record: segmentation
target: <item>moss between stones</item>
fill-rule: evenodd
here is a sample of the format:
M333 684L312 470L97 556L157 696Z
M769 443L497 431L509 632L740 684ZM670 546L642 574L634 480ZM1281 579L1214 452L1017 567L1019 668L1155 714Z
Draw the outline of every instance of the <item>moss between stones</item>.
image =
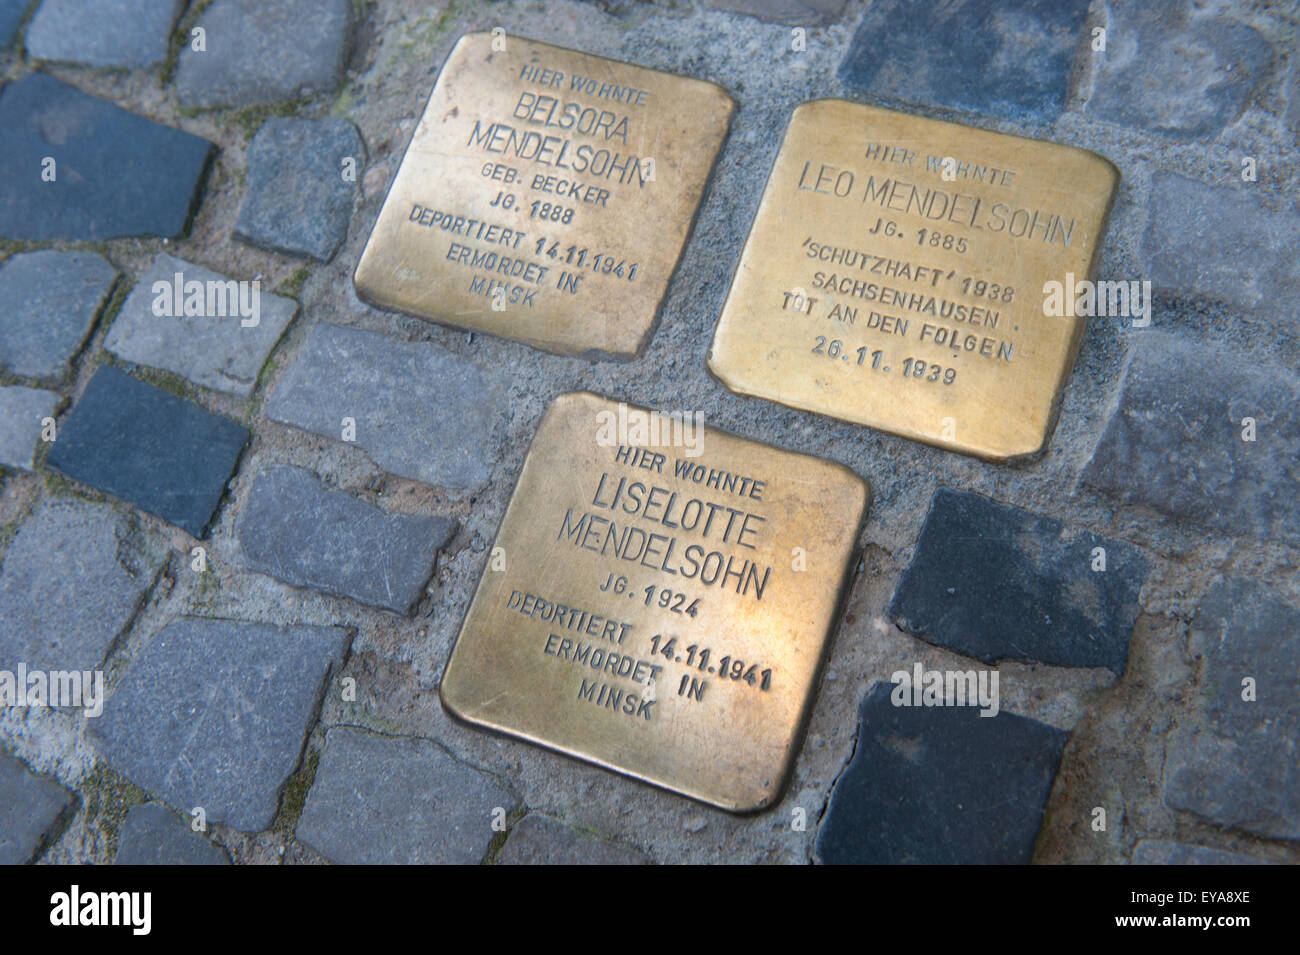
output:
M515 827L524 817L528 811L526 807L520 806L508 815L505 829L499 832L494 833L481 864L488 865L498 865L500 854L509 836Z
M102 763L97 763L92 771L80 784L88 828L93 825L103 835L108 858L112 860L116 855L121 825L128 810L133 806L148 801L148 794Z
M275 293L292 298L297 299L310 273L310 268L303 266L298 268L275 289Z
M292 837L298 821L302 813L308 793L313 785L320 759L320 750L313 748L309 748L300 766L285 784L278 811L270 829L286 839Z
M190 4L189 8L178 22L169 41L167 52L159 72L159 86L168 86L174 80L181 50L188 44L192 29L201 15L211 4L214 0L197 0ZM195 111L182 110L182 115L193 115Z
M226 125L239 129L245 140L250 140L265 122L268 118L298 115L298 111L310 101L306 99L297 99L275 104L256 104L231 111L224 117Z

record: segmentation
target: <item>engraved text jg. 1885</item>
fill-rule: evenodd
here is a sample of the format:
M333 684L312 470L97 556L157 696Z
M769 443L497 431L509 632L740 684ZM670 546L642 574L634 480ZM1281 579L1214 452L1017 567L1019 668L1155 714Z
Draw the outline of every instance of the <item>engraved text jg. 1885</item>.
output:
M1044 446L1083 331L1084 318L1048 313L1046 285L1088 279L1119 175L1111 163L1083 150L840 101L820 100L798 106L790 122L716 330L709 366L729 388L999 462L1034 454Z

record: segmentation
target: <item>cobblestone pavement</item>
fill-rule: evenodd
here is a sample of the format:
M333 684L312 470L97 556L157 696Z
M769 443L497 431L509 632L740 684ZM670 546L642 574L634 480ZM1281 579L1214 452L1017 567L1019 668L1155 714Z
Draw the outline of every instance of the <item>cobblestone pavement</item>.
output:
M0 670L103 670L102 712L15 705L0 709L0 862L588 862L1033 861L1045 863L1300 862L1300 127L1300 7L1295 3L988 0L679 0L673 3L366 0L0 0L0 558ZM659 410L704 409L709 425L847 465L873 486L858 568L789 787L775 809L738 817L450 719L437 700L440 677L538 421L555 395L580 388ZM1150 328L1104 317L1090 322L1045 455L1003 467L726 391L704 368L713 328L791 109L817 97L841 97L1089 148L1114 161L1123 177L1099 263L1100 279L1151 280L1156 294ZM563 357L367 307L350 276L444 57L462 32L494 29L720 83L738 102L733 124L647 351L631 363ZM197 317L179 339L149 319L154 282L175 277L262 281L261 324ZM999 673L1002 716L887 705L896 670L987 668ZM1100 546L1110 555L1103 586L1069 552ZM956 596L944 584L958 573L973 589ZM347 441L338 426L346 418L366 424Z

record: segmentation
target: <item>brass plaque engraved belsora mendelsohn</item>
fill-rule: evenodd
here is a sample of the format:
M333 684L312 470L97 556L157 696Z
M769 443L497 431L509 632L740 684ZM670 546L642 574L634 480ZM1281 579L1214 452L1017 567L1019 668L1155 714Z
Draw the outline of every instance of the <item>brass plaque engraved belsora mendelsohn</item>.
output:
M734 103L721 86L503 34L469 33L460 39L446 60L358 264L354 281L359 296L368 302L452 325L525 341L543 349L568 354L632 358L646 343L727 129Z

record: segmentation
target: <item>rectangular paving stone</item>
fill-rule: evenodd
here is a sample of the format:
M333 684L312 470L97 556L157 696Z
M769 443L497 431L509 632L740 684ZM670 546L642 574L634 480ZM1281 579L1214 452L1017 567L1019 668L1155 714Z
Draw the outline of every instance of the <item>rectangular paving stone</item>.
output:
M53 60L97 67L147 67L161 64L166 56L172 29L187 0L42 0L26 31L25 42L28 55L36 59Z
M881 682L863 700L854 757L837 781L817 836L817 853L825 864L1029 864L1068 734L1038 721L1001 711L995 717L981 717L974 707L895 706L890 699L896 685Z
M511 831L496 863L503 865L647 865L651 861L639 851L629 846L603 840L578 830L564 822L531 812L518 822Z
M1135 340L1125 364L1118 401L1082 477L1083 482L1130 502L1231 535L1300 543L1300 474L1294 464L1300 456L1300 380L1292 371L1239 357L1218 346L1182 340L1175 335L1147 331ZM1247 417L1255 422L1255 441L1243 440Z
M19 386L0 387L0 466L29 471L33 469L37 443L42 431L42 421L52 416L61 400L59 393Z
M1195 720L1183 723L1170 742L1165 770L1165 801L1171 808L1189 811L1215 823L1268 838L1300 840L1300 775L1297 771L1297 753L1300 749L1300 608L1284 602L1260 582L1242 578L1219 579L1204 597L1190 626L1189 650L1200 663Z
M46 464L73 479L123 499L197 537L204 537L249 436L247 429L196 404L138 380L108 365L97 370L82 396L63 423L57 439L46 458Z
M115 865L230 865L230 860L222 849L188 826L185 821L160 804L148 803L131 806L120 826Z
M22 761L0 751L0 865L19 865L34 862L51 840L55 838L72 810L75 798L71 792L52 779L34 774Z
M178 100L183 107L243 106L272 103L334 91L342 81L353 39L354 22L350 0L229 0L215 0L201 15L195 24L206 32L206 53L186 47L180 53L175 83Z
M1267 864L1264 860L1243 854L1177 842L1172 840L1155 840L1145 839L1138 843L1133 853L1132 864L1137 865L1260 865Z
M1174 296L1213 299L1245 310L1259 310L1270 319L1300 325L1300 257L1294 253L1300 245L1300 220L1291 201L1265 199L1255 183L1225 184L1194 181L1170 172L1157 171L1152 178L1147 221L1141 244L1144 273L1156 291Z
M0 267L0 368L11 373L49 383L59 383L68 376L71 362L84 345L113 288L118 273L115 267L96 254L80 251L66 252L49 249L12 255Z
M272 117L258 130L249 148L247 160L247 189L233 233L251 244L283 253L308 256L327 263L346 239L350 217L358 191L355 177L350 181L342 177L345 161L350 159L358 173L365 167L365 148L354 125L346 120L335 118L308 120L286 117Z
M342 664L351 638L344 628L309 626L278 627L270 624L184 617L167 625L133 660L90 731L93 742L110 765L136 784L184 813L202 806L210 823L223 823L246 833L266 830L276 814L283 785L299 763L305 737L316 720L331 670Z
M704 6L709 9L748 15L770 22L792 25L817 26L828 24L838 19L844 11L846 0L705 0Z
M1106 7L1107 49L1094 57L1096 74L1086 110L1094 118L1182 139L1214 137L1239 118L1269 72L1275 57L1272 46L1260 32L1230 19L1195 10L1187 0L1169 0L1156 4L1141 0L1108 0Z
M1072 61L1081 39L1090 0L873 0L862 19L839 71L845 85L893 100L979 112L1020 121L1051 122L1064 111Z
M1121 541L1100 537L1043 516L996 502L977 494L941 488L936 493L911 562L893 596L889 612L901 628L928 641L989 663L1007 659L1071 666L1106 667L1119 676L1125 670L1131 633L1141 609L1137 599L1148 568L1138 548ZM1097 548L1104 548L1105 571L1094 570Z
M255 300L251 288L213 271L162 252L140 276L113 323L104 343L106 349L127 361L174 372L202 386L246 397L251 395L263 365L297 310L297 302L259 289Z
M507 389L501 378L491 377L473 363L430 343L398 343L379 333L327 324L313 326L305 343L266 404L267 418L340 441L345 417L355 419L355 443L383 470L437 487L458 489L477 487L487 480L507 415Z
M46 501L21 525L6 554L0 576L0 668L12 671L21 662L30 670L93 670L100 667L114 642L129 623L156 577L164 555L131 529L125 518L110 506L77 501Z
M497 778L459 761L432 740L381 735L357 727L337 726L329 730L314 781L296 828L297 838L336 864L476 864L482 861L496 833L491 826L495 809L508 816L518 805L518 798Z
M210 157L216 148L212 143L181 130L155 123L41 73L33 73L0 89L0 179L6 186L0 193L0 237L25 240L94 240L141 236L180 237L187 233ZM55 180L43 181L42 171L53 168ZM56 161L53 167L43 161L48 157Z
M308 472L294 467L279 467L258 475L239 517L236 531L245 563L254 570L290 584L340 596L402 614L411 613L434 569L438 552L456 531L456 521L441 517L392 514L341 491L327 489Z
M18 29L26 9L34 0L0 0L0 50L6 49L12 45L17 37Z

